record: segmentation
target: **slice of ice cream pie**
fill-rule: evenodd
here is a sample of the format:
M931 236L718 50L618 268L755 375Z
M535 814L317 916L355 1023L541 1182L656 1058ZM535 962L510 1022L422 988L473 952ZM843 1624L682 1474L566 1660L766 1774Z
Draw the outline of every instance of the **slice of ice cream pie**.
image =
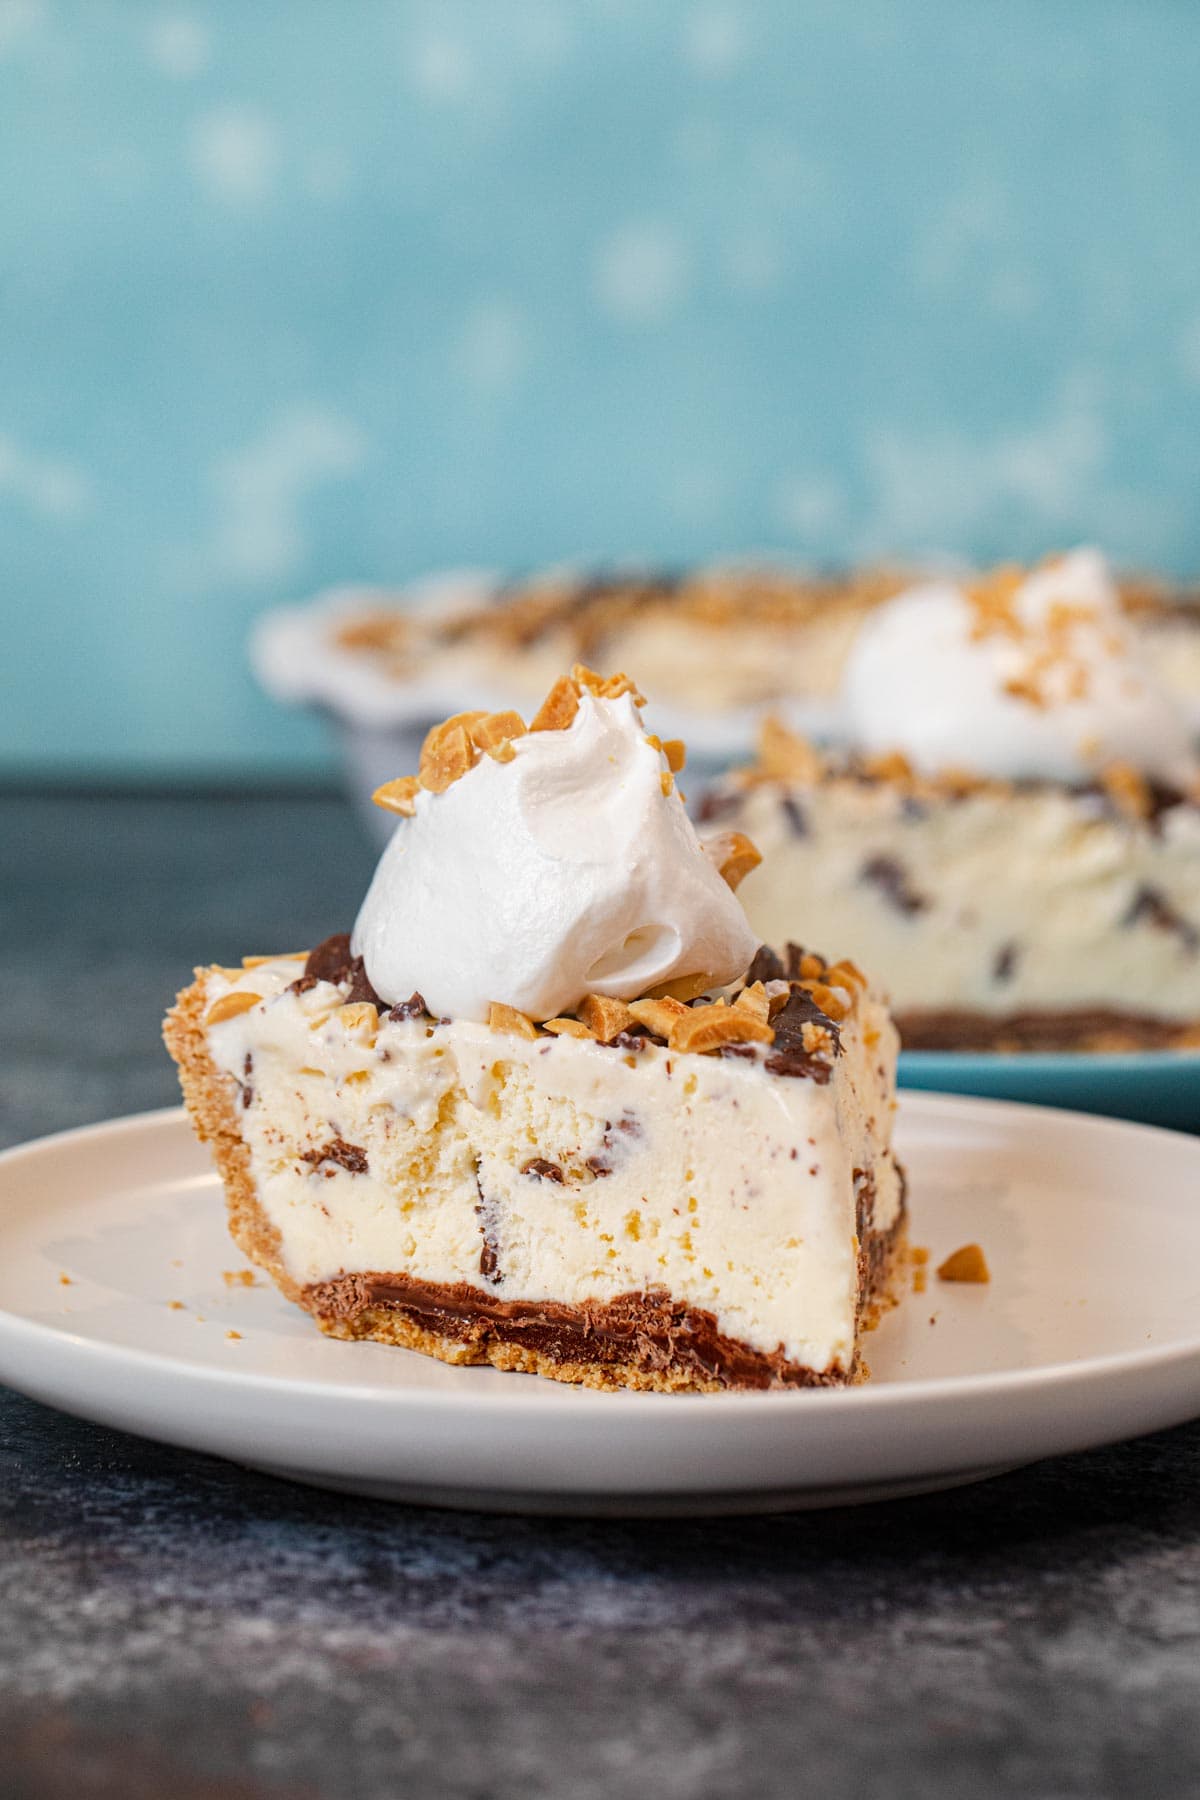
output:
M169 1015L165 1032L197 1131L214 1146L237 1244L333 1337L383 1340L457 1363L483 1362L593 1386L702 1391L843 1384L862 1375L859 1336L887 1297L906 1222L903 1179L891 1150L896 1037L883 1003L853 964L760 949L733 888L758 855L736 832L700 842L674 786L683 748L646 734L633 685L575 667L528 725L516 714L460 714L428 734L417 776L391 782L377 797L398 819L354 928L302 957L248 958L241 969L202 968Z

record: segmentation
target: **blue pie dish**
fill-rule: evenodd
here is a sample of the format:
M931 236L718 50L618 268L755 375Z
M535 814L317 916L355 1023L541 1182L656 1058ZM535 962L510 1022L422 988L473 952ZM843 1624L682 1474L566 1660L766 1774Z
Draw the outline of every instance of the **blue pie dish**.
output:
M976 1095L1120 1117L1200 1134L1200 1052L1148 1051L1111 1053L1053 1052L998 1053L915 1050L901 1052L898 1079L902 1087Z

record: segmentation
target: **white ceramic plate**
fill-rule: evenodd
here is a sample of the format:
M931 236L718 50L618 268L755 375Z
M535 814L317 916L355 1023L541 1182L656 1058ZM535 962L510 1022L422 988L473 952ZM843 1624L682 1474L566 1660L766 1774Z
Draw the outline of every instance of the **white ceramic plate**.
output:
M0 1379L37 1398L99 1422L311 1483L389 1498L503 1510L594 1513L733 1512L866 1501L966 1482L1018 1464L1178 1423L1200 1412L1200 1141L1135 1125L975 1099L907 1093L899 1136L911 1182L914 1242L930 1246L933 1263L965 1240L982 1242L994 1275L989 1287L945 1286L931 1276L867 1341L874 1382L854 1390L683 1397L587 1392L491 1369L455 1369L392 1347L330 1342L269 1286L229 1285L223 1275L244 1265L225 1233L219 1187L181 1112L155 1113L50 1138L0 1156Z

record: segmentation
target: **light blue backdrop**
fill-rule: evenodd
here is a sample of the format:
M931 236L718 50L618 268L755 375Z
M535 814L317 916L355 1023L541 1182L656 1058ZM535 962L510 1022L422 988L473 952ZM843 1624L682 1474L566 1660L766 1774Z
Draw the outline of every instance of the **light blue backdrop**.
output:
M941 546L989 558L1099 537L1123 558L1200 569L1200 11L1188 0L700 0L183 0L179 6L94 0L0 0L0 769L243 774L312 770L324 752L320 727L288 718L256 694L242 666L246 625L261 608L338 578L396 579L449 560L517 565L582 553L682 557L771 544L836 559Z

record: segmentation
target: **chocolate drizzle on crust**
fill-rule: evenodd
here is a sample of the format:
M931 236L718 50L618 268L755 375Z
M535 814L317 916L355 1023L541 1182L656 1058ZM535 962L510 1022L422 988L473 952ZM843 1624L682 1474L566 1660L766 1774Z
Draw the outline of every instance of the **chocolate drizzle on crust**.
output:
M781 1350L765 1354L721 1333L713 1313L672 1300L665 1291L631 1292L606 1302L593 1301L577 1306L547 1301L506 1301L466 1283L425 1283L396 1272L350 1275L303 1290L302 1303L322 1321L348 1321L361 1328L350 1335L367 1335L373 1314L399 1311L425 1330L473 1346L481 1360L490 1341L512 1344L557 1364L587 1364L595 1367L632 1366L648 1375L674 1370L717 1386L746 1389L841 1386L851 1377L848 1370L819 1371L787 1361Z

